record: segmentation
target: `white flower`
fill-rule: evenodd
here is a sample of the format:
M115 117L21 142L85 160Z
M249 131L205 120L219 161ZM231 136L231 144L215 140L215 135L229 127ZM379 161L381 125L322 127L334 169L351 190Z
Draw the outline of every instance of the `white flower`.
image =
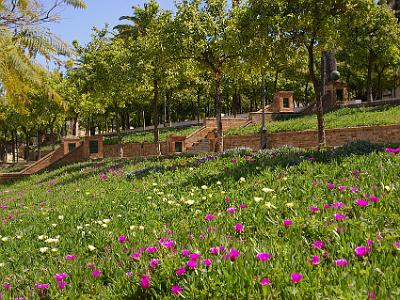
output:
M257 202L257 203L263 200L263 198L261 197L254 197L255 202Z
M58 218L60 220L64 220L64 216L63 215L59 215Z
M157 186L157 183L155 182L153 182L153 186Z
M136 226L135 225L131 225L130 228L130 230L135 230L136 228Z
M111 221L111 219L104 219L102 222L106 224L110 223Z
M273 208L276 209L276 207L270 202L266 202L265 205L265 207L269 208Z
M43 240L48 238L49 237L45 235L42 235L38 236L39 241L40 240Z
M206 200L207 199L204 195L202 198L202 200Z
M192 205L196 202L193 200L187 200L185 203L189 205Z
M9 240L9 237L5 237L1 238L2 241L5 242Z
M216 185L217 184L218 185L222 185L222 182L221 181L217 181Z
M119 215L116 216L120 218L123 216L119 214Z
M16 238L16 239L20 239L18 240L22 239L22 236L21 235L17 235Z
M0 263L0 267L4 267L6 265L4 263Z
M238 180L241 182L245 182L247 180L243 177L242 177Z
M266 188L266 187L262 189L263 192L268 193L274 192L274 190L270 188Z
M193 167L190 167L189 170L192 171L194 170Z
M55 227L58 225L54 223L53 222L52 226Z
M77 230L82 230L83 228L83 226L77 226Z
M175 203L175 202L171 200L167 202L169 203L167 204L174 205Z
M94 245L89 245L88 248L91 252L92 251L96 250L96 247L92 246Z
M53 252L57 252L59 250L56 248L52 248L51 251Z
M139 230L144 230L144 226L139 226Z
M148 196L147 199L150 200L153 198L150 196Z
M50 239L46 239L45 242L48 243L58 243L59 241L59 239L55 238L48 238Z
M102 224L103 229L104 228L107 228L109 226L106 224Z
M39 251L42 253L44 253L48 251L50 249L47 247L43 247L39 248Z
M202 185L201 188L201 189L206 190L208 187L206 185Z
M294 207L294 203L292 202L290 202L285 205L289 208L293 208Z

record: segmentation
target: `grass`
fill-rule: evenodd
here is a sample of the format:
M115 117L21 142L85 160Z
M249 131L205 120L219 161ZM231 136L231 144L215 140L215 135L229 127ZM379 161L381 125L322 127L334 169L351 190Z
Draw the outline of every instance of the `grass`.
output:
M125 144L131 143L135 143L154 142L154 136L153 131L147 131L145 132L136 132L132 133L124 134L121 141ZM193 126L188 128L171 128L160 130L160 141L166 141L170 135L189 135L201 127L197 126ZM117 144L117 136L104 136L104 144Z
M0 164L0 173L11 173L18 172L29 166L32 162L28 163L14 163L4 164Z
M1 291L5 300L23 296L27 299L172 299L182 297L189 299L367 299L373 292L377 299L398 299L400 295L400 245L396 244L400 239L400 184L399 180L400 156L376 150L382 148L361 144L328 152L318 153L287 148L256 153L242 153L233 150L223 156L202 158L188 157L140 159L76 164L29 177L13 184L0 185L0 216L2 220L0 243L0 283L7 283L12 287ZM127 180L123 174L159 165L163 170ZM354 250L361 245L370 248L366 256L358 256ZM291 281L291 273L302 273L302 281L295 283ZM366 207L355 205L357 198L370 201ZM184 250L202 255L198 259L187 257ZM346 259L347 267L336 266L337 259ZM54 276L63 272L68 277L58 282ZM335 213L347 216L342 222L335 219ZM284 227L283 220L292 220L292 225ZM182 287L181 296L171 293L172 286L177 293ZM319 264L311 264L313 256L318 257ZM270 279L270 285L260 283L263 278ZM323 247L315 247L315 241L323 241ZM260 256L267 262L256 258L259 253L269 253ZM145 286L147 275L150 280L149 286ZM176 276L177 269L184 273ZM245 226L243 232L237 224Z
M341 128L375 125L381 125L400 124L400 105L395 106L360 108L345 108L325 114L325 129ZM282 121L276 121L267 123L268 132L277 132L294 131L313 130L317 130L317 122L316 115L312 115L308 116L300 117ZM260 124L255 124L244 128L237 128L228 130L225 134L226 136L239 135L247 135L257 133L260 131Z

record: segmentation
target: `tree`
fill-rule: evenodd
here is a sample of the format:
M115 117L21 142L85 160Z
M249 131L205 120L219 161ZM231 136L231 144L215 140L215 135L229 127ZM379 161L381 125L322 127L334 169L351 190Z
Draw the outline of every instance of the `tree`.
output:
M177 48L176 55L181 58L187 58L196 60L212 74L215 85L215 111L217 126L217 151L223 151L223 143L222 139L223 133L221 113L221 81L224 73L224 69L231 60L238 57L240 52L239 35L237 24L237 12L240 8L237 6L232 9L228 9L228 4L226 0L194 0L192 1L185 1L178 5L178 10L175 19L175 40L180 44L174 48Z

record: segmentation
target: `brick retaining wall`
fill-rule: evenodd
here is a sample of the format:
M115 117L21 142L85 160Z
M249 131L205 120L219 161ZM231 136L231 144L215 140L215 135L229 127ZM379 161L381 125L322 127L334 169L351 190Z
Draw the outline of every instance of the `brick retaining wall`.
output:
M153 143L136 143L132 144L123 144L124 157L129 157L150 156L154 156L158 155L157 150L157 144ZM119 157L119 149L118 145L103 145L104 153L104 157ZM166 155L170 154L169 144L166 142L160 142L162 155Z
M326 134L327 146L331 147L343 145L352 141L361 140L369 141L375 143L400 143L400 125L389 125L387 126L370 126L349 128L329 129L326 130ZM318 144L318 133L315 129L310 131L292 132L286 132L272 133L268 135L268 148L276 148L281 146L288 145L303 148L315 148ZM255 150L258 150L260 146L260 134L252 134L254 135L240 136L229 136L224 138L224 149L230 149L238 147L250 147Z

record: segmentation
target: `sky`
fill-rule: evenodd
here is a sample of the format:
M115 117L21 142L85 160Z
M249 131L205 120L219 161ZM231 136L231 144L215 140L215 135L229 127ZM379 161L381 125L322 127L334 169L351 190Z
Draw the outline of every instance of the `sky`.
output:
M91 30L94 26L102 28L106 22L112 27L123 22L118 20L119 17L125 15L132 15L133 12L132 7L138 5L143 6L144 0L86 0L88 8L84 10L80 10L68 7L60 11L61 20L57 23L47 24L51 31L59 36L68 43L71 43L74 39L78 40L80 44L84 44L90 41ZM162 9L168 9L172 10L174 7L174 0L157 0Z

